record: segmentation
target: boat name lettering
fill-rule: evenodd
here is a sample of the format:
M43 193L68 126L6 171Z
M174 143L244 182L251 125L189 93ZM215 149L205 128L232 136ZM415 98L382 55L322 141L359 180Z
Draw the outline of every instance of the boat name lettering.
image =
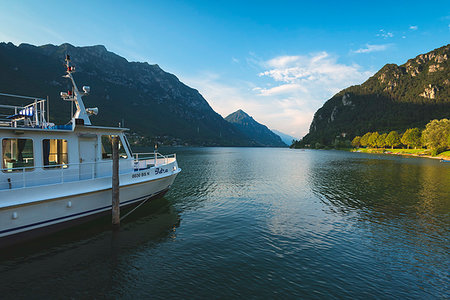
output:
M155 172L156 175L166 173L168 172L168 169L158 168L157 169L156 167Z

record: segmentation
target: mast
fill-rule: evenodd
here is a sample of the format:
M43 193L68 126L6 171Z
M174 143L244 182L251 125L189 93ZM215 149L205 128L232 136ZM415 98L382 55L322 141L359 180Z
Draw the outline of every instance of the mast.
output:
M67 54L65 59L66 65L66 70L67 74L63 76L70 79L72 83L73 87L73 91L61 92L61 97L65 100L74 102L76 107L76 111L72 117L73 123L75 119L82 119L85 125L91 125L90 119L88 115L97 114L98 109L94 108L90 108L86 109L82 100L82 96L86 95L90 92L90 88L87 86L83 86L83 92L80 92L78 89L72 74L75 72L75 67L70 65L70 56Z

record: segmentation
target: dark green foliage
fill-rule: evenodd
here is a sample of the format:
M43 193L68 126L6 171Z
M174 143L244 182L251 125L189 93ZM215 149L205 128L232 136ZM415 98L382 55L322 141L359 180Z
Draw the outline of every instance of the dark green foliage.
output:
M422 133L423 137L423 141L428 148L440 150L437 152L441 152L446 149L450 148L449 140L450 132L450 120L446 119L440 120L433 120L427 124L425 129Z
M361 146L364 146L365 147L369 145L369 138L370 138L372 134L371 132L367 132L367 133L363 135L360 141Z
M398 135L397 131L391 131L387 136L385 141L387 146L389 146L393 148L400 145L401 143L399 133Z
M402 132L411 127L423 128L431 119L450 118L450 44L428 53L420 55L400 66L393 64L387 64L373 76L361 85L353 86L343 90L331 98L316 112L308 134L300 141L296 143L295 147L302 147L307 144L313 145L316 141L326 145L332 145L335 137L344 133L350 138L374 131L383 132L394 130ZM364 146L363 138L360 144Z
M227 116L225 119L227 121L234 125L237 129L251 140L254 146L262 146L283 147L288 146L283 142L279 136L274 133L265 126L257 122L251 117L242 110L239 110Z
M0 43L0 92L35 96L50 97L51 121L58 124L64 124L70 120L70 105L59 98L59 93L71 88L68 79L61 77L66 73L63 65L65 54L70 54L77 71L74 75L78 85L91 85L91 94L84 98L86 107L99 107L99 115L91 118L95 125L117 126L124 119L125 125L134 133L132 140L140 143L160 141L172 144L179 144L243 146L249 146L253 143L213 110L198 91L185 85L175 76L162 70L158 65L150 65L146 63L131 62L107 50L103 46L75 47L69 44L64 44L60 46L48 45L38 47L24 44L17 47L10 43Z
M387 133L385 133L380 135L379 135L376 142L377 146L378 147L383 148L387 145L386 144Z
M401 139L402 144L406 145L408 148L411 147L417 148L417 147L421 146L421 133L420 129L416 128L411 128L406 130Z
M357 148L361 146L361 137L359 136L357 136L352 140L351 145L356 148Z
M377 146L377 141L379 137L379 133L377 132L375 132L371 134L368 140L368 145L374 148L378 147Z

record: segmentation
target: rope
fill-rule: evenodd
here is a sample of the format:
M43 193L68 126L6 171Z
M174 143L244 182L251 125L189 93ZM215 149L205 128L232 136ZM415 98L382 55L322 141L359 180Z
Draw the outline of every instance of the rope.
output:
M122 220L133 212L149 200L152 197L148 197L147 199L142 202L137 206L125 215L120 218L120 221L122 221Z

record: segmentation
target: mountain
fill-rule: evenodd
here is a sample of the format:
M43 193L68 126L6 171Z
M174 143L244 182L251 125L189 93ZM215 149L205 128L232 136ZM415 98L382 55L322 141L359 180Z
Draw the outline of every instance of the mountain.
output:
M421 54L402 65L387 64L374 75L362 84L344 89L327 101L315 114L308 134L300 141L295 143L295 147L330 145L344 138L347 142L355 136L375 131L382 132L388 132L394 130L402 132L409 128L417 127L422 128L432 119L450 118L450 44L424 54Z
M164 71L157 65L151 65L147 63L131 62L109 51L103 46L75 47L69 44L36 46L25 44L16 46L11 43L0 43L0 91L6 93L44 97L49 96L50 102L51 122L65 124L70 118L70 105L59 98L59 92L71 89L69 80L61 76L65 74L64 59L66 54L70 54L77 71L74 76L79 86L86 85L92 86L90 96L83 97L86 107L99 107L99 115L91 118L92 124L114 126L121 122L131 130L133 139L138 142L151 144L155 139L172 144L188 144L212 146L216 145L229 146L248 146L252 144L246 137L214 111L198 91L180 82L177 77Z
M281 147L288 146L281 139L281 138L270 130L264 125L260 124L242 110L239 110L231 114L226 117L225 120L234 125L239 131L252 140L254 146Z
M290 145L292 144L294 140L298 140L294 137L279 131L272 129L270 130L277 135L278 135L285 144Z

